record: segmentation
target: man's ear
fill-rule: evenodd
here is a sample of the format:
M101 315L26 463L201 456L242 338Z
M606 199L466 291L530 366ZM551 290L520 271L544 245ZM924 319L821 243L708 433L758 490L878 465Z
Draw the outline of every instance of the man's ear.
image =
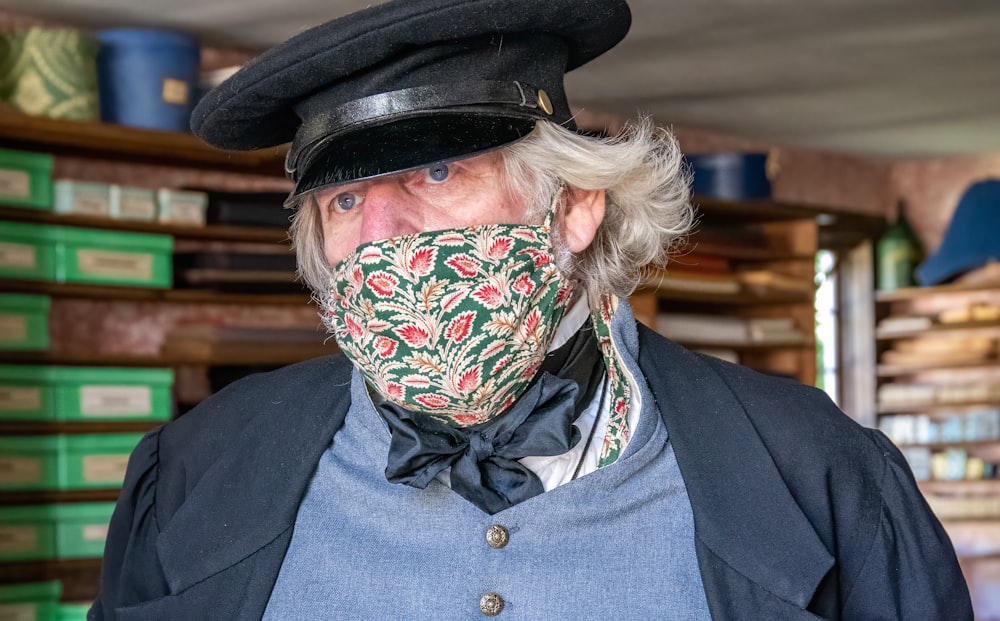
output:
M564 190L565 196L565 203L558 218L563 238L566 242L569 250L574 253L582 252L591 244L605 215L605 190L588 190L568 187Z

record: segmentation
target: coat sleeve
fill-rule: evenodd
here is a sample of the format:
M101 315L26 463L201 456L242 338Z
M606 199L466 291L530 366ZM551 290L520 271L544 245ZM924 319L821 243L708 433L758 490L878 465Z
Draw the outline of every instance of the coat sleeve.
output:
M924 499L902 454L881 432L871 430L870 434L883 453L886 465L881 486L881 515L864 562L844 601L843 618L862 620L925 620L972 621L973 615L969 593L950 539Z
M159 471L159 448L160 428L149 433L139 443L130 457L124 482L109 527L101 570L100 591L87 616L88 621L111 620L115 618L114 608L152 599L167 594L167 587L156 553L156 538L159 532L156 515L156 488Z

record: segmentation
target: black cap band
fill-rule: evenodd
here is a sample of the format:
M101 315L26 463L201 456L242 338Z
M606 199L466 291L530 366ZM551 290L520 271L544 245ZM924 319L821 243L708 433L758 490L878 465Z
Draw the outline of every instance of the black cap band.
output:
M286 174L297 183L325 149L345 135L373 126L383 125L415 117L449 113L538 120L546 119L572 126L571 118L555 118L551 102L546 92L516 81L508 82L484 81L452 85L430 85L376 94L335 107L306 119L297 132L285 163Z

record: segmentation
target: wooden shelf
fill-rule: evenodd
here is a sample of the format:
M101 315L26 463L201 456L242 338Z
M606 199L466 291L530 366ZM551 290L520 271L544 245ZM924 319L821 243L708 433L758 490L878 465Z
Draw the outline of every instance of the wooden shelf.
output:
M753 200L731 200L700 196L694 196L691 203L697 208L700 214L708 217L719 216L724 216L727 221L737 220L746 222L761 221L804 220L812 220L829 212L829 208L811 205L786 203L767 199Z
M49 504L54 503L107 502L116 502L121 490L115 489L102 489L100 490L50 490L28 491L6 491L0 492L0 505L5 506Z
M790 343L773 344L753 343L719 343L691 341L680 339L674 339L680 344L689 349L721 349L732 350L743 353L762 352L770 352L782 350L797 349L804 347L813 347L813 345L805 341Z
M44 561L0 562L0 583L14 583L58 580L62 582L62 602L92 601L98 593L101 558L86 558L84 559L65 559Z
M288 243L287 230L265 227L231 226L212 225L195 226L143 221L138 221L55 213L51 211L8 207L0 205L0 220L15 221L144 233L165 234L181 239L266 243Z
M889 341L901 339L918 337L930 334L956 331L989 329L1000 328L1000 320L936 324L925 328L914 330L876 331L876 339L880 341Z
M8 111L0 111L0 133L4 138L4 147L72 155L95 156L100 158L189 167L203 167L276 177L284 177L284 148L273 148L247 152L224 151L210 147L191 134L141 129L103 123L52 119L25 115Z
M730 246L723 244L697 241L696 237L691 243L669 257L668 270L672 266L683 265L686 253L696 252L700 254L717 256L732 260L761 262L796 261L806 261L810 263L815 262L815 254L809 253L796 253L779 249Z
M958 448L970 450L982 449L1000 447L1000 438L992 440L972 441L940 442L928 443L910 443L897 445L900 449L919 448L939 449L942 450L950 448Z
M911 287L890 291L877 291L874 300L878 303L885 303L907 301L929 296L986 291L995 291L999 288L997 282L987 284L963 285L944 285L929 287Z
M76 298L110 300L125 300L164 303L263 305L311 305L311 296L303 290L303 294L259 294L227 293L207 290L189 289L159 289L125 286L80 284L76 283L57 283L9 279L0 280L0 291L19 293L35 293L67 298Z
M149 367L153 368L187 366L282 366L302 361L307 358L288 355L282 352L271 354L263 350L251 357L218 355L208 356L181 356L177 355L157 356L131 356L116 354L105 354L95 353L83 355L42 352L3 352L4 363L80 366ZM340 352L335 345L330 345L330 355Z
M812 294L796 293L787 293L763 296L744 293L732 294L722 294L674 289L656 288L655 282L640 285L636 290L637 294L648 293L664 300L701 303L730 306L770 306L795 305L813 305L813 298Z
M105 433L144 433L167 421L22 421L0 420L0 436L21 435L72 434Z
M985 480L927 480L918 482L919 489L925 494L953 496L967 496L1000 495L1000 479L987 479Z
M1000 401L971 401L967 402L939 403L896 405L891 406L883 405L878 405L877 414L883 414L916 413L962 409L967 409L992 408L1000 406Z
M990 358L992 359L969 361L969 362L937 364L915 365L891 365L885 364L877 366L877 377L884 378L912 375L926 372L960 370L991 369L1000 365L1000 359Z

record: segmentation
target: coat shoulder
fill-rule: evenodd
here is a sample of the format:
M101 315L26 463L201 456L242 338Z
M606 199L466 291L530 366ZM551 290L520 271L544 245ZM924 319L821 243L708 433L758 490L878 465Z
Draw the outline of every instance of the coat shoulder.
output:
M351 365L344 356L324 356L280 368L272 371L250 375L234 382L207 398L190 411L164 427L161 436L161 450L208 451L222 447L233 434L237 433L258 416L281 416L289 419L289 424L293 424L296 413L302 411L298 406L307 400L313 400L318 391L328 391L332 397L339 387L346 391L350 383Z
M872 431L863 427L841 410L823 390L787 378L765 374L703 354L690 351L659 335L645 329L643 345L657 351L656 358L670 360L669 369L680 370L693 383L711 387L716 394L706 396L708 402L720 398L719 391L736 401L772 454L790 452L807 463L841 461L845 450L879 467L885 456L883 446ZM663 372L672 372L665 367Z
M273 371L251 375L236 381L204 400L189 412L160 428L156 456L159 482L160 508L168 512L173 504L179 504L205 472L223 455L227 452L244 432L265 429L278 430L295 426L301 417L314 415L318 403L330 403L340 399L348 399L352 365L344 356L325 356L280 368Z

